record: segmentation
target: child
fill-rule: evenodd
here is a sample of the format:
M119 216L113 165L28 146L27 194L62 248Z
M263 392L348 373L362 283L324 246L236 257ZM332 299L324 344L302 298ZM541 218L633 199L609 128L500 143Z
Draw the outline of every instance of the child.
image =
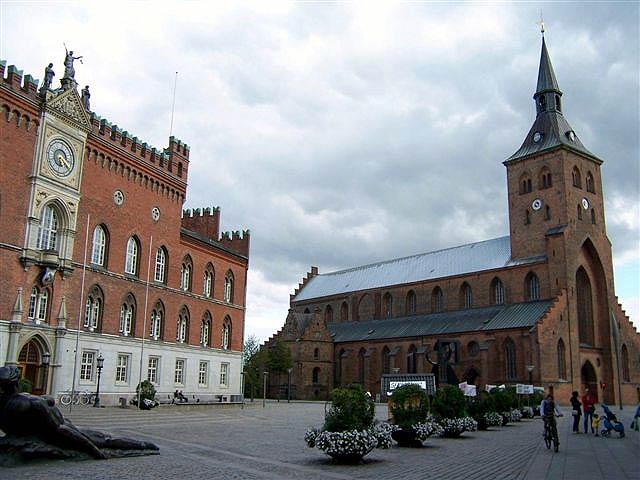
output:
M598 414L594 412L593 415L592 419L591 424L592 431L595 431L595 436L599 436L598 430L599 420L599 416Z

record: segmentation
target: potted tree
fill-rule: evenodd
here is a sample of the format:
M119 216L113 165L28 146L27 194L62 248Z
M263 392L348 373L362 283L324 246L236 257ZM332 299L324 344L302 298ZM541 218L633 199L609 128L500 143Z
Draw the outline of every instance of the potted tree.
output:
M448 385L441 388L437 391L432 404L432 410L436 419L444 431L443 437L456 438L466 431L473 431L477 430L477 422L467 414L465 398L459 387Z
M443 433L441 426L429 416L429 399L425 391L416 384L406 384L395 389L390 399L390 411L394 427L391 434L400 447L423 447L422 442L432 436L439 436Z
M479 430L487 430L489 427L502 425L502 416L495 411L495 403L488 392L481 392L478 396L469 398L467 402L467 410L470 416L477 422Z
M378 424L374 422L375 412L375 405L370 395L362 389L361 385L353 385L347 388L333 390L331 397L331 406L325 417L324 425L320 428L310 428L305 435L305 441L310 448L316 447L340 463L358 463L366 455L375 448L389 448L391 444L391 426L387 424Z

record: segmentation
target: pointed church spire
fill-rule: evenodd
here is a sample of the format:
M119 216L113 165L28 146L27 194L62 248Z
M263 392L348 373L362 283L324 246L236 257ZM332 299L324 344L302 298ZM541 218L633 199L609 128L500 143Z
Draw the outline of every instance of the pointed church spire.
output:
M543 35L542 40L542 46L538 77L536 94L538 94L550 91L554 91L561 94L555 75L547 49Z

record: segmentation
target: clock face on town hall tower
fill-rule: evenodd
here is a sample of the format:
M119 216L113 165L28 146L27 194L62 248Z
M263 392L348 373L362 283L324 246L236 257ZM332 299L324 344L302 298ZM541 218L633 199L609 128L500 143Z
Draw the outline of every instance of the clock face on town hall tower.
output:
M54 140L47 146L47 158L48 164L54 174L62 177L66 177L72 172L75 161L73 153L70 147L63 140Z

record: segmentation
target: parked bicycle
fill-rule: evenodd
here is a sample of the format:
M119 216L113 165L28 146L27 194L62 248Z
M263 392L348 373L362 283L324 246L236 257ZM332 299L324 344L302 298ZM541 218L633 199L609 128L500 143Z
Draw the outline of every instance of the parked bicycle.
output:
M61 393L59 399L59 403L64 406L72 405L81 405L86 406L92 404L94 401L95 394L87 391L80 392L76 391L77 392L66 391L68 392Z

